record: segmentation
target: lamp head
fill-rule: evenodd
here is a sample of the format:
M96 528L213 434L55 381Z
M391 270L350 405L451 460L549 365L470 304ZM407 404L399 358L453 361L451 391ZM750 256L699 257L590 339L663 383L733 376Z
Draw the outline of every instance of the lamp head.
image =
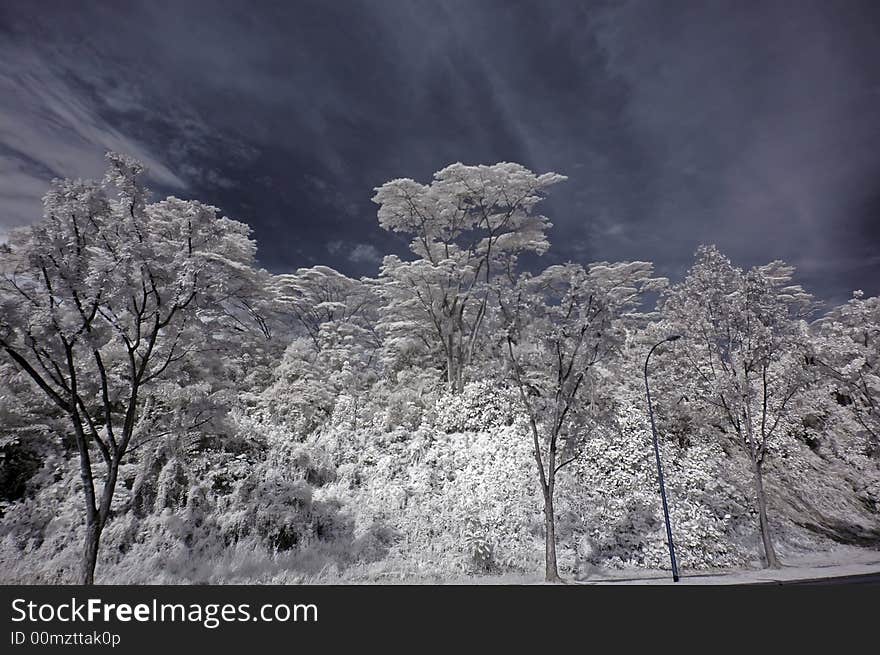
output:
M675 334L677 335L672 335L668 337L667 337L666 341L675 341L681 338L681 335L679 335Z

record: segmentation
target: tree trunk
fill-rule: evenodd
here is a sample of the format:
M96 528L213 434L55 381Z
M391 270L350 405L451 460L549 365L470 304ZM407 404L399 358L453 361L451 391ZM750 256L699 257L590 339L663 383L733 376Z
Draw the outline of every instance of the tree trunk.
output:
M358 398L359 398L357 393L355 393L353 399L353 419L352 430L355 431L357 430L358 408L359 403L358 402Z
M80 583L84 585L90 585L94 584L94 574L96 566L97 558L102 527L98 517L91 517L87 520L85 541L81 568Z
M110 513L110 508L118 474L118 461L113 461L109 466L99 505L95 505L95 498L91 484L86 488L86 530L81 568L80 583L84 585L94 585L94 575L100 544L100 539Z
M454 393L456 390L456 375L455 364L453 336L451 332L447 337L446 353L447 355L447 384L450 391Z
M544 492L545 536L545 582L562 582L558 572L556 550L555 521L552 492L545 488Z
M86 531L81 564L80 583L84 585L89 585L93 583L102 524L94 490L94 477L86 439L78 413L75 408L76 398L71 398L71 404L74 408L71 414L79 454L80 470L80 476L82 481L85 504L86 524Z
M754 467L756 492L759 514L759 521L761 534L764 550L766 567L776 569L780 567L773 545L768 522L766 503L766 497L763 484L762 473L762 469L760 463L756 463Z

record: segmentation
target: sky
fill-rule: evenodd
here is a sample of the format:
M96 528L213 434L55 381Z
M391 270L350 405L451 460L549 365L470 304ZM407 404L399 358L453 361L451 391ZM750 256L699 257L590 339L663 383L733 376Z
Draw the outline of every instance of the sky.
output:
M700 243L714 243L742 267L783 259L797 266L797 281L828 303L844 302L855 288L880 295L880 4L872 1L694 1L292 0L288 2L3 0L0 4L0 240L12 227L40 220L40 198L53 177L100 178L106 149L133 154L149 167L154 194L199 199L252 226L261 265L276 273L324 263L352 276L375 276L384 253L406 254L406 239L378 227L372 189L390 179L408 177L424 182L449 163L484 164L514 160L539 173L555 171L570 178L553 189L542 210L552 220L551 251L529 265L608 260L652 260L659 274L680 280Z

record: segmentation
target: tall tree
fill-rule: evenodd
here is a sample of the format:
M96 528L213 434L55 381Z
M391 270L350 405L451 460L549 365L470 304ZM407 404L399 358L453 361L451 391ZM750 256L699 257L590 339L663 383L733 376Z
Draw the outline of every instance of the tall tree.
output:
M684 336L678 348L686 357L687 373L696 376L702 402L719 415L735 432L737 440L751 463L760 530L767 567L778 567L767 512L767 498L764 485L764 467L772 439L779 429L782 419L792 411L798 399L808 386L813 374L806 365L805 355L808 350L805 318L814 310L813 298L798 285L791 285L794 268L778 260L743 272L713 246L701 246L696 253L696 261L684 280L663 292L659 309L672 330Z
M502 305L508 324L506 343L511 375L529 420L537 475L543 496L545 524L545 579L550 582L559 580L556 552L556 525L554 507L557 473L578 457L579 444L588 437L590 423L598 419L606 406L608 371L602 369L625 338L624 316L639 305L643 292L657 287L666 280L651 278L652 266L645 262L603 263L592 264L588 269L574 264L551 266L535 278L525 273Z
M818 343L817 351L818 361L833 380L838 401L845 406L860 428L869 436L871 452L880 454L880 297L865 298L863 292L857 290L848 302L836 308L817 322Z
M139 427L146 397L185 363L216 353L220 333L241 328L249 313L246 295L253 287L255 245L245 224L218 216L216 207L172 198L150 204L142 180L144 167L126 156L109 153L109 168L102 183L56 179L44 199L45 216L41 223L14 232L0 256L0 351L33 382L35 392L44 394L64 416L75 440L85 503L85 533L80 582L92 584L101 535L110 514L119 468ZM95 468L94 456L104 465ZM190 375L200 367L190 366Z
M385 257L380 276L385 281L386 317L391 317L393 342L412 346L412 341L398 339L400 330L417 335L433 351L443 356L448 387L456 392L462 388L464 370L471 361L480 339L492 292L492 282L497 277L513 278L518 256L525 252L544 253L549 246L545 232L552 225L545 216L534 212L547 188L567 178L555 173L535 174L519 164L501 163L490 166L467 166L457 162L436 173L432 184L424 185L409 179L392 180L377 188L373 201L379 205L378 219L384 229L411 235L410 249L419 259L405 263L395 256Z
M313 343L317 351L322 348L320 334L322 327L329 323L357 325L365 329L370 329L374 323L377 298L368 284L361 280L350 278L332 268L325 266L317 266L309 268L300 268L294 273L275 276L272 282L277 294L277 300L280 307L290 312L298 325Z
M301 268L294 273L276 276L272 285L276 289L278 306L291 313L300 329L307 336L310 349L297 339L289 346L276 371L275 391L300 396L287 405L300 419L300 427L306 431L317 425L315 421L328 416L335 398L341 393L348 394L353 404L353 419L356 428L360 397L376 379L381 338L376 328L380 298L374 289L376 281L352 279L327 266Z

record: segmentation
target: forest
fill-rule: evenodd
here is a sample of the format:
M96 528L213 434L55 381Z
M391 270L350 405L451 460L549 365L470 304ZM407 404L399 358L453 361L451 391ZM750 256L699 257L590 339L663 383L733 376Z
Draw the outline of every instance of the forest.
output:
M0 581L6 583L346 583L395 581L580 580L601 568L668 568L669 561L644 384L649 377L679 567L686 570L720 570L745 566L779 567L790 554L826 550L836 545L880 548L880 300L855 289L849 302L830 308L797 284L795 269L781 260L743 269L712 245L702 245L680 281L657 276L650 261L571 262L540 268L541 256L552 248L553 226L540 204L566 176L533 172L518 164L448 165L426 182L396 178L375 189L378 225L411 241L409 256L386 255L374 277L354 279L323 265L280 274L261 269L250 227L196 200L152 199L141 162L110 152L103 180L52 180L40 221L12 232L0 251Z

